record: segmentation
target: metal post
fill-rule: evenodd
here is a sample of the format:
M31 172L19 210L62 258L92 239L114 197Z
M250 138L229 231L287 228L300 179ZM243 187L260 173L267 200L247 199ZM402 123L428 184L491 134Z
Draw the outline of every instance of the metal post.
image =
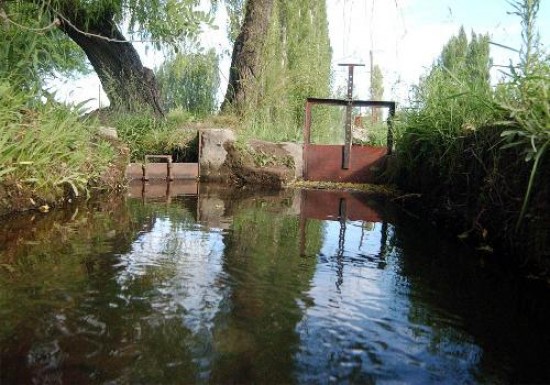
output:
M348 79L346 115L345 128L345 141L343 149L342 169L350 169L350 164L352 141L352 123L353 101L353 87L354 67L359 66L365 66L362 64L338 64L341 66L348 66Z
M311 109L312 105L310 101L308 99L306 102L305 113L304 134L304 144L307 145L311 143L311 125L312 113Z

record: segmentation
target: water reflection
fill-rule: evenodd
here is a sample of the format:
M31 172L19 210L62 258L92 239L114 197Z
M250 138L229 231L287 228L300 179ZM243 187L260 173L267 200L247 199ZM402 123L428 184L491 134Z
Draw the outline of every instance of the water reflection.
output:
M525 306L510 309L505 300L518 288L508 287L500 297L501 281L483 274L459 246L443 240L432 227L398 214L388 203L357 193L321 191L288 191L261 194L202 186L199 195L193 194L193 186L140 187L128 201L100 202L36 217L25 216L0 224L0 383L160 383L424 383L545 382L550 376L541 356L550 343L545 327L525 328ZM506 336L500 321L514 326L515 336ZM529 345L536 334L539 344L529 352ZM540 315L541 326L549 319Z

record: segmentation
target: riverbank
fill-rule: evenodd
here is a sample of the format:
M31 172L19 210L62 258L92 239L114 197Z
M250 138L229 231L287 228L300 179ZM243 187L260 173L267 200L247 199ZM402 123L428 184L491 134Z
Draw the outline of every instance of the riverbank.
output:
M530 180L533 164L524 160L524 155L516 148L502 150L501 127L482 127L474 133L456 139L455 146L461 149L461 156L456 157L452 174L443 174L437 164L430 159L428 154L419 151L420 157L415 163L415 168L400 166L394 176L396 184L409 194L402 204L410 210L424 216L447 228L459 238L486 252L489 259L494 255L499 255L497 263L512 265L526 275L535 276L546 280L550 279L550 238L547 233L550 226L550 158L542 158L531 188L532 193L527 197L525 214L521 214Z
M89 195L95 190L106 187L113 188L119 184L121 165L128 163L128 152L121 142L102 133L97 121L84 118L76 111L53 101L37 102L36 96L17 88L4 79L0 81L0 171L0 215L33 208L47 211L50 207L76 197Z

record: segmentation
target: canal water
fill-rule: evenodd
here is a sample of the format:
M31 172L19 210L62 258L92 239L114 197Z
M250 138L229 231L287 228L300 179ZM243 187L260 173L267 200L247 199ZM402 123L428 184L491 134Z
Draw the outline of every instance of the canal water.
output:
M181 384L204 383L237 384L401 384L550 383L550 308L548 291L527 280L513 280L504 273L486 267L486 256L442 235L435 227L381 199L357 193L304 190L260 193L201 186L199 195L180 185L168 190L163 186L154 190L134 188L127 197L96 201L46 213L33 213L5 219L0 224L0 384Z

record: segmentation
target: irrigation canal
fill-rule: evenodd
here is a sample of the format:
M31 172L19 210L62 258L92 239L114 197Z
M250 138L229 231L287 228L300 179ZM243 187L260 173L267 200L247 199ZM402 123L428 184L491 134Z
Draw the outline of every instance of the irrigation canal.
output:
M383 383L425 384L430 383L550 383L550 325L548 292L529 282L514 280L483 267L483 257L439 233L433 226L399 211L393 204L356 193L296 190L268 193L235 191L204 185L197 190L183 182L166 189L166 185L133 188L128 196L81 205L46 213L27 213L0 223L0 384L127 384L248 383L270 384Z

